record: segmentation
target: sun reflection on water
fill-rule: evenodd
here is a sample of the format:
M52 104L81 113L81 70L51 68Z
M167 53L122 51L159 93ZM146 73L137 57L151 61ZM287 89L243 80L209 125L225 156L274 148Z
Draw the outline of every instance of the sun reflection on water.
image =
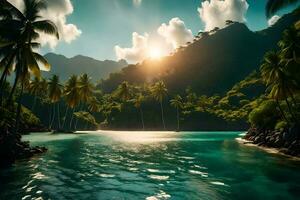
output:
M154 130L153 132L147 131L106 131L100 130L95 133L97 134L101 134L112 138L112 139L124 142L131 143L144 143L163 142L179 140L178 136L176 132L163 132L159 131L155 132Z

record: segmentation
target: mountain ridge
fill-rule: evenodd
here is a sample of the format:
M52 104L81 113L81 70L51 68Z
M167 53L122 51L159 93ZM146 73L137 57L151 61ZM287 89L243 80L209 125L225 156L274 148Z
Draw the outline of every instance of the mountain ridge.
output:
M80 75L86 73L91 76L94 82L96 82L101 79L104 79L108 77L110 73L117 72L129 64L124 60L115 61L111 60L105 60L101 61L91 57L81 55L77 55L69 58L61 54L47 53L45 57L51 65L51 70L48 72L42 72L43 76L48 78L54 74L59 75L62 81L66 81L71 75Z
M197 40L185 47L179 49L172 55L165 57L160 60L146 60L140 63L123 68L121 73L117 73L111 74L109 78L103 81L99 86L106 92L110 92L116 88L121 82L128 81L129 83L140 84L157 80L164 80L171 94L182 94L187 86L191 86L197 93L202 94L211 95L216 93L223 94L231 88L236 83L240 81L253 71L258 69L265 53L270 50L277 49L277 43L280 39L283 31L299 19L299 13L293 12L283 16L276 24L261 31L251 31L245 24L236 22L224 28L202 36Z

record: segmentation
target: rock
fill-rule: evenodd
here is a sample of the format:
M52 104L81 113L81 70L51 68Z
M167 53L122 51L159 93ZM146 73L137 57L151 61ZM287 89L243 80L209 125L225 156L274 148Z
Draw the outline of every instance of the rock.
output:
M262 143L264 141L263 137L259 136L255 137L255 138L253 142L255 144Z
M284 141L281 139L279 138L281 137L277 137L274 143L274 147L279 148L283 146L284 145Z

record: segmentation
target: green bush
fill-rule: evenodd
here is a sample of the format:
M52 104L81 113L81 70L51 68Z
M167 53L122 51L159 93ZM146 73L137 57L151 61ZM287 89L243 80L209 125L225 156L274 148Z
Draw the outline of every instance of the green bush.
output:
M287 122L283 121L280 121L276 123L275 130L282 131L288 127L288 126Z
M275 126L279 118L280 118L278 112L276 102L272 100L268 100L263 102L249 114L249 121L251 125L258 128L267 129L274 129Z

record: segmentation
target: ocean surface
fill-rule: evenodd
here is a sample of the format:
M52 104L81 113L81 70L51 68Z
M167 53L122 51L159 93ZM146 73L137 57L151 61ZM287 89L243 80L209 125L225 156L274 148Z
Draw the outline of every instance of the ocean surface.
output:
M0 200L11 200L18 199L22 200L37 199L67 200L72 199L79 200L84 199L91 200L95 199L102 200L152 200L163 199L186 200L213 200L232 199L243 200L300 199L300 161L292 160L282 156L268 153L256 147L249 147L239 143L234 139L240 136L240 132L129 132L100 131L77 135L66 135L62 134L54 135L46 133L37 133L25 136L24 140L30 141L32 145L46 146L49 150L46 154L36 156L28 161L19 161L12 168L0 171Z

